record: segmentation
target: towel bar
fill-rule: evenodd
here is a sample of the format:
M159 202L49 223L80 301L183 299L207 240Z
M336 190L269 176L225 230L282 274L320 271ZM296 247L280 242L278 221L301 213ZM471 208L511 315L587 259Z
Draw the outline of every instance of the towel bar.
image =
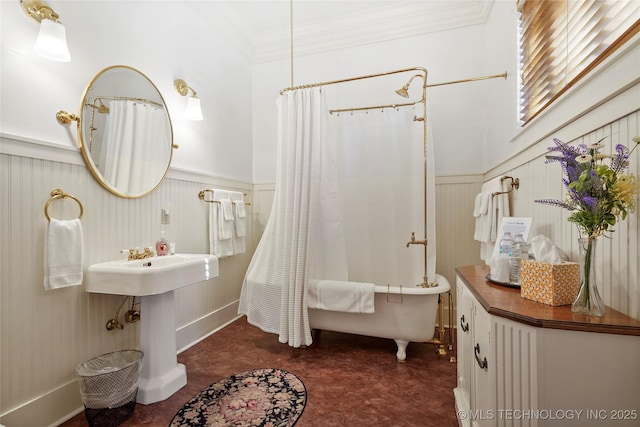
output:
M507 179L511 180L510 186L511 184L511 188L507 191L495 192L492 193L492 197L493 197L500 194L507 194L511 192L515 189L519 189L519 178L514 178L510 176L504 176L501 178L501 182Z
M55 189L51 191L51 196L45 205L44 210L44 214L48 221L51 221L48 211L49 206L54 200L59 199L70 198L74 200L79 205L80 211L77 219L81 219L83 215L83 206L81 202L75 197L71 195L66 193L61 189Z
M206 192L210 192L212 193L215 191L211 189L204 189L206 190L201 190L198 194L198 198L203 201L209 203L220 203L220 201L214 200L206 200L205 195ZM249 206L250 204L251 206L251 202L245 202L245 205ZM247 196L247 194L243 192L243 196Z

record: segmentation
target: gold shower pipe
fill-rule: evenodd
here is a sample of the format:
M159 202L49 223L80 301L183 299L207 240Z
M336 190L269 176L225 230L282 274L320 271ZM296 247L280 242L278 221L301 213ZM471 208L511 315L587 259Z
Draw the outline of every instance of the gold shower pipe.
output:
M337 109L328 110L331 114L345 112L349 112L369 110L374 110L388 108L396 108L415 105L423 103L425 99L421 99L414 102L391 104L372 106ZM483 76L465 79L451 81L432 84L427 84L426 88L476 81L499 78L507 78L507 72L487 76ZM417 117L413 120L420 121L424 119L421 117ZM420 75L415 75L412 79L418 76L425 77Z
M88 98L94 99L94 103L97 100L128 100L136 102L140 102L146 104L152 105L160 108L164 108L164 105L155 101L143 98L135 97L110 96L109 96L92 96ZM94 108L101 108L91 103L87 102L87 106Z
M388 72L361 76L352 78L295 86L287 88L281 90L279 94L283 94L288 91L294 91L299 89L323 86L347 82L360 80L384 76L412 71L419 71L424 72L424 75L417 75L411 78L421 76L426 83L427 70L421 67L411 68ZM423 90L423 98L414 102L388 104L372 106L335 109L328 110L331 114L345 112L350 112L391 108L396 108L417 105L425 102ZM444 82L423 85L423 89L440 86L485 80L489 79L502 78L506 79L508 75L506 71L504 73L485 76L481 76ZM422 121L424 117L417 117L413 120Z
M446 85L457 84L461 83L477 81L489 79L502 78L506 79L508 75L506 71L504 73L486 76L482 76L464 79L456 80L445 82L440 83L428 84L427 87L433 87Z
M361 76L345 79L336 80L316 83L289 87L281 90L279 94L283 94L288 91L294 91L300 89L314 87L331 85L335 84L372 78L402 73L414 70L423 71L426 77L427 70L421 67L415 67L395 71ZM444 82L429 84L426 85L427 88L469 82L484 80L489 79L502 78L506 79L508 75L506 71L503 73L485 76L481 76ZM405 105L413 105L422 101L417 101L414 103L408 103ZM399 106L403 106L403 104L392 104L387 106L390 107L394 105Z
M329 110L330 114L345 112L351 112L369 110L373 110L389 108L398 108L407 106L411 106L423 103L423 99L415 102L390 104L374 106L360 107L347 108L339 109L333 109ZM422 117L413 119L417 121L422 121Z
M288 91L293 91L305 88L324 86L332 85L335 84L361 80L391 75L413 71L419 71L424 73L425 80L426 82L427 69L420 67L413 67L404 69L381 73L366 75L343 79L329 81L302 85L289 87L281 90L279 94L283 94Z

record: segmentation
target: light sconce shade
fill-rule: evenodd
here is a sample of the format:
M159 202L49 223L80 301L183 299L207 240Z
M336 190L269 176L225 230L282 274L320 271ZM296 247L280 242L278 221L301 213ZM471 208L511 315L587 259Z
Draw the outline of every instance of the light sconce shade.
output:
M182 96L187 96L191 90L191 94L187 100L187 104L184 116L186 119L198 121L203 120L203 116L201 108L200 100L197 96L196 92L192 88L188 86L184 80L179 79L174 81L174 86L177 92Z
M71 60L67 44L65 27L58 22L52 21L48 19L43 19L40 25L40 29L38 37L34 46L34 51L45 58L60 62L68 62Z
M194 96L187 99L187 105L184 117L191 120L203 120L203 116L201 110L200 99Z
M52 9L43 2L39 0L21 0L21 6L26 14L40 24L40 28L38 37L34 46L34 51L40 55L48 59L60 62L69 62L71 58L67 44L65 27L58 21L59 17Z

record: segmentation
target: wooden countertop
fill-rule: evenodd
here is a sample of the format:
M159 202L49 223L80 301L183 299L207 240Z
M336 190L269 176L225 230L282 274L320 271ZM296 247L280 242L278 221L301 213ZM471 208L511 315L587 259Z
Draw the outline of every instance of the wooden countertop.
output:
M456 273L468 287L485 310L491 314L536 327L602 333L640 336L640 321L632 318L609 307L606 307L605 315L601 318L579 314L571 312L571 306L553 306L526 299L520 296L520 290L494 284L485 279L490 271L489 266L466 266L456 268Z

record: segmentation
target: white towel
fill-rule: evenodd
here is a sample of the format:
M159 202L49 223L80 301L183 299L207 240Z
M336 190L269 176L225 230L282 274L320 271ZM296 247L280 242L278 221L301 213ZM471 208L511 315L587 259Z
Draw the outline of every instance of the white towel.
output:
M244 196L242 192L230 191L230 199L232 200L234 208L234 226L235 232L233 238L234 254L244 253L246 250L246 244L245 240L246 232L246 215L244 201Z
M241 237L246 236L246 224L245 217L246 217L244 201L234 201L235 220L235 226L236 236Z
M333 311L355 313L375 313L374 299L375 295L375 285L371 283L367 283L325 280L310 280L307 295L307 307L312 308Z
M481 251L480 258L488 264L491 262L492 255L498 232L499 226L503 217L510 216L510 210L508 192L510 189L510 180L502 180L501 177L497 177L482 185L483 203L486 197L487 211L477 219L476 224L477 229L474 238L481 242ZM494 196L493 193L502 193Z
M226 221L230 221L234 220L233 208L232 203L230 199L222 199L221 198L220 203L222 210L223 216L222 214L222 219Z
M233 238L233 230L234 226L233 221L233 217L231 200L226 198L222 199L219 199L218 208L219 212L218 219L218 240L225 240Z
M44 262L44 286L46 290L78 285L82 284L83 278L83 234L80 219L68 220L61 221L52 218L49 223L48 229L45 235Z
M484 191L480 193L481 195L480 205L478 211L480 215L486 215L488 212L488 207L490 200L492 197L492 192L490 191L486 191L482 190Z
M486 243L490 240L490 217L488 214L489 210L489 206L491 203L492 195L492 191L484 191L485 190L491 187L485 184L482 192L477 195L475 200L474 209L475 224L474 239L481 242Z
M209 203L209 252L220 258L233 255L234 254L233 241L233 221L227 221L223 219L223 211L221 203ZM229 192L224 190L214 190L212 200L219 201L226 199L229 200Z
M245 204L243 198L238 200L234 198L239 196L237 195L232 194L232 198L236 207L236 219L239 218L246 218L246 211Z
M474 240L480 240L482 225L483 221L482 214L481 208L483 197L483 193L478 193L475 198L474 203L474 208L473 215L475 219Z
M475 198L474 201L474 207L473 216L475 217L479 217L482 213L486 213L481 211L481 207L482 203L483 193L478 193Z

